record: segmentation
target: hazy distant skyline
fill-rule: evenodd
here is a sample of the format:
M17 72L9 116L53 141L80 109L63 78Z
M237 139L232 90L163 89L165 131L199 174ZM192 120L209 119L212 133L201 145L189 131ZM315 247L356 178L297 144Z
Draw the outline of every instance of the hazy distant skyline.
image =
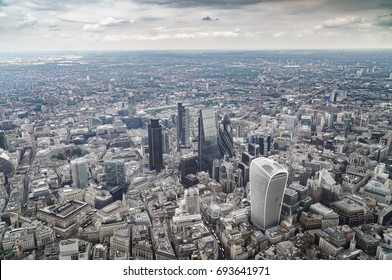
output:
M195 49L300 49L381 48L392 48L392 0L245 0L241 1L229 0L124 0L120 1L102 0L69 0L65 1L55 0L35 0L31 1L9 0L0 0L0 51L75 50L136 50Z

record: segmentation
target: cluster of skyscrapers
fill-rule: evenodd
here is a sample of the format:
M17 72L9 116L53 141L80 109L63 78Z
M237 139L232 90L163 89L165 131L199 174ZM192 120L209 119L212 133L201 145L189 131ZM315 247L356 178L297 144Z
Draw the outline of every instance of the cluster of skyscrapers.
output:
M171 66L157 69L145 56L138 57L107 58L120 64L108 65L105 60L86 57L90 63L114 70L103 73L93 70L88 79L80 82L77 89L69 89L68 79L58 81L45 73L64 73L64 67L50 62L34 69L45 80L25 103L9 88L1 102L12 109L0 109L0 242L8 258L32 257L31 250L36 250L38 259L90 258L103 259L305 259L323 258L342 259L391 258L392 185L390 177L392 165L391 100L388 87L390 80L384 77L390 66L374 57L364 65L379 65L363 72L364 78L354 78L358 64L338 65L333 57L326 65L306 56L297 61L301 67L285 67L278 56L269 57L262 53L232 54L241 65L231 64L225 55L207 54L186 57L198 66L187 72ZM74 72L68 74L75 79L87 71L77 59L67 57L71 62L75 60ZM22 82L31 64L12 66ZM63 85L65 94L58 94L55 99L47 95L48 91L57 92ZM184 65L184 56L172 55L176 65ZM153 60L167 63L167 55L157 55ZM140 64L149 77L140 77ZM366 83L373 75L375 85ZM368 93L376 84L377 92ZM336 89L336 81L344 88ZM43 101L35 107L30 104ZM5 88L13 83L3 83Z

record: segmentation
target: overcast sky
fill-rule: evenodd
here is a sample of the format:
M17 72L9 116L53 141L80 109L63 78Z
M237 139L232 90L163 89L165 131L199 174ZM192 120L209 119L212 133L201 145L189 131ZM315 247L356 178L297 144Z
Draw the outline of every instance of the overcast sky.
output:
M0 51L57 50L105 50L184 49L266 49L369 48L392 48L392 0L204 0L74 0L33 0L29 1L11 0L0 0Z

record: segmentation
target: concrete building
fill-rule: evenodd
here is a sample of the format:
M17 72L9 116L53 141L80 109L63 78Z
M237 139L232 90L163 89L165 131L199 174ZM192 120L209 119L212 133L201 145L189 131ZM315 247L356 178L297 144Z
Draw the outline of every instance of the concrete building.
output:
M392 260L392 246L387 244L382 244L377 247L376 258L376 259L381 260Z
M125 260L128 260L130 256L131 248L131 234L129 228L122 228L114 231L112 237L110 237L110 254L113 260L114 259L119 259L115 257L120 255L118 252L121 252L124 257Z
M23 252L23 251L30 250L36 248L36 243L34 235L34 230L31 228L17 228L19 229L15 229L8 231L6 231L2 239L2 246L3 250L18 249Z
M61 204L47 207L37 210L37 219L45 222L52 227L56 234L61 236L64 238L68 238L77 232L80 225L80 219L77 217L80 215L85 215L90 211L90 207L87 203L80 201L76 200L72 200Z
M90 243L81 240L75 239L66 239L68 240L64 240L60 241L59 246L59 260L87 260L89 259L90 251L90 247L91 247Z
M279 225L280 219L280 215L284 192L288 177L288 172L279 164L271 159L263 158L258 158L253 160L250 167L250 177L251 199L251 222L257 227L265 231L267 229Z

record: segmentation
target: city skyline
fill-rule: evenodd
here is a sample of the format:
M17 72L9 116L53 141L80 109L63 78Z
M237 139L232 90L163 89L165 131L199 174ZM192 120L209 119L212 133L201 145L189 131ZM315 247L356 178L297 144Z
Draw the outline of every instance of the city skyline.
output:
M392 51L330 51L247 51L99 52L72 54L49 53L0 56L0 147L0 185L0 259L75 260L311 260L392 260Z
M392 48L392 2L386 0L368 1L363 0L357 1L352 0L282 1L249 0L243 1L188 1L148 0L110 1L104 0L74 1L69 2L37 0L26 2L14 0L0 0L0 52L21 51L70 51L93 50L168 50L181 49L188 50L209 49L213 50L228 49L234 50L259 49L351 49Z

